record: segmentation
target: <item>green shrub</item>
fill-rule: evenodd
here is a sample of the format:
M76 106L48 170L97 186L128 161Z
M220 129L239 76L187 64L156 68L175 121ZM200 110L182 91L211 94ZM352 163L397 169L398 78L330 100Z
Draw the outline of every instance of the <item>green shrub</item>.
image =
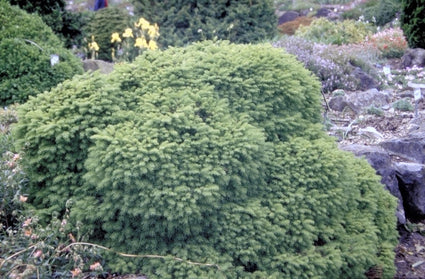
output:
M402 28L405 34L410 47L413 48L425 48L425 0L402 0L402 17L401 15Z
M380 55L384 58L401 58L407 49L408 47L406 39L404 36L403 31L399 28L388 28L376 33L369 37L366 43L377 49Z
M354 8L344 12L342 16L345 19L350 19L357 20L361 18L366 21L371 22L379 26L383 26L392 21L397 17L397 15L401 10L401 2L397 0L373 0L369 1L365 1L361 3Z
M329 20L325 18L319 18L314 20L310 25L306 26L302 26L295 31L295 35L318 43L342 45L342 44L346 44L357 43L362 42L367 36L371 34L371 26L365 22L350 20L346 20L339 22L334 22Z
M88 24L87 28L87 32L90 36L94 36L94 41L98 42L99 48L98 55L98 59L108 61L112 61L112 50L115 46L111 41L111 36L113 32L123 33L125 28L130 25L130 16L123 9L108 7L109 8L97 10L92 20Z
M383 26L388 23L394 20L397 16L397 14L401 12L401 2L398 0L381 0L377 1L375 6L371 6L364 11L365 19L375 23L375 24L379 26Z
M18 216L18 212L21 207L22 203L19 199L25 199L25 197L23 189L27 181L21 165L21 158L20 154L15 152L13 138L10 132L10 125L17 122L16 110L14 106L10 106L12 107L0 109L0 234L5 229L12 227L16 224Z
M345 4L350 2L350 0L305 0L301 1L287 0L275 0L274 2L278 9L287 11L288 10L307 10L311 8L312 8L316 9L321 8L322 5L327 4Z
M274 11L273 0L267 0L232 1L222 0L212 2L199 0L167 1L132 0L135 10L135 14L146 18L149 22L158 24L161 31L159 42L160 47L175 46L183 46L195 41L220 39L228 40L238 43L252 43L271 38L276 34L276 29L277 20Z
M392 106L397 110L404 111L413 111L413 109L414 109L412 105L408 99L402 99L395 102L394 102Z
M13 5L19 5L20 8L30 13L37 13L42 19L53 31L56 35L64 41L67 48L70 48L74 45L80 45L84 36L84 29L83 27L87 20L84 13L71 12L66 9L66 1L62 0L9 0L7 1Z
M26 101L29 96L34 96L57 85L59 83L69 78L78 73L82 73L82 67L81 62L62 46L61 42L43 22L37 15L30 15L16 7L12 7L7 3L2 1L0 4L0 23L1 27L0 38L0 104L5 105L13 103L21 103ZM53 54L59 55L59 62L52 67L50 60Z
M368 107L366 111L367 113L367 114L379 116L383 116L384 115L384 111L380 108L375 106L376 105L372 105Z
M82 241L78 232L78 227L70 227L68 223L68 213L61 219L57 217L53 217L49 225L45 226L40 223L37 216L30 210L19 210L19 223L12 227L8 227L5 231L0 230L0 240L2 244L0 251L0 274L1 278L81 278L82 273L89 278L94 278L105 277L102 271L101 258L99 257L98 250L94 245L85 244L77 241Z
M383 187L367 162L338 150L333 140L325 135L320 124L320 84L294 57L268 45L235 45L224 42L203 42L184 48L171 48L165 51L148 51L138 57L134 63L121 65L109 76L94 74L79 76L21 106L15 132L19 146L26 146L24 162L31 181L28 190L30 201L40 214L63 210L67 199L72 198L71 218L84 224L83 231L95 242L128 253L167 256L161 259L143 258L129 259L109 256L109 269L127 272L138 270L152 278L359 278L372 266L383 267L387 279L394 273L393 258L397 235L395 228L395 200Z

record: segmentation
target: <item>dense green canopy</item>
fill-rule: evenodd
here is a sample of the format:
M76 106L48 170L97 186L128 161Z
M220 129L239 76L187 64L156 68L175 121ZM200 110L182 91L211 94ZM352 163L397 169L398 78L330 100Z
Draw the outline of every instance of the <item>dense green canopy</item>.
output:
M20 108L20 120L15 130L20 146L26 146L26 166L32 182L29 189L31 202L42 214L63 211L67 199L72 199L71 215L75 223L82 222L81 233L86 233L90 240L127 253L164 255L166 259L132 259L115 257L107 262L114 271L140 272L152 278L363 278L366 271L372 267L383 268L385 278L392 278L394 271L394 248L397 242L395 200L384 188L368 163L338 149L333 140L324 133L320 124L320 84L295 58L268 45L237 45L224 42L204 42L181 48L146 52L133 63L122 65L107 77L95 73L79 77L31 100ZM198 265L192 262L216 264L212 266Z
M28 14L16 6L12 6L4 1L0 1L0 104L5 105L25 102L29 96L34 96L46 90L49 90L61 82L83 72L82 64L70 51L64 48L62 43L59 39L46 24L42 21L40 17L34 14ZM59 60L57 64L51 65L51 55L57 55Z
M136 15L144 17L152 23L157 23L160 28L160 33L159 42L161 46L182 46L192 42L208 39L223 39L238 43L253 43L272 38L276 33L277 17L276 19L274 4L272 0L220 0L213 1L199 0L182 0L178 1L156 0L132 0L135 10Z
M405 34L410 47L413 48L425 48L425 0L402 0L402 9L403 9L401 17L402 28Z

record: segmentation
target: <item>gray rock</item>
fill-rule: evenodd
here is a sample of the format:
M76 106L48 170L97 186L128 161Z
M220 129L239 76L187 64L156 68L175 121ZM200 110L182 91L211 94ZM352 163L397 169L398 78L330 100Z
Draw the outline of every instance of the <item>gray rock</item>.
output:
M405 224L406 222L405 211L403 205L403 198L400 191L396 174L396 170L389 155L383 148L376 146L369 146L354 144L350 145L340 145L340 149L351 152L356 156L361 157L365 157L371 166L375 169L377 174L382 177L381 183L385 185L386 189L394 196L398 198L398 205L396 215L400 224Z
M403 202L404 208L406 212L406 216L413 222L417 222L425 219L425 164L411 163L402 162L400 163L396 163L396 173L399 183L399 188L403 198Z
M359 113L372 105L378 107L382 107L389 104L391 100L389 93L383 91L379 91L375 88L364 91L355 92L351 94L347 94L343 96L338 96L332 97L329 101L329 107L336 111L343 111L346 106L350 108L357 113Z
M425 119L424 115L419 115L419 116L412 119L409 124L411 128L411 129L409 132L409 136L413 138L425 139Z
M420 48L416 48L414 49L408 49L403 56L401 60L402 66L406 68L407 67L414 67L412 66L424 67L425 65L425 49Z
M90 59L88 60L84 60L83 63L83 67L86 72L89 71L95 71L99 70L100 72L104 74L108 74L112 72L114 68L113 63L111 63L101 60L94 60Z
M293 11L287 11L279 17L278 21L278 25L280 25L284 23L292 21L299 17L301 15L297 12Z
M321 8L319 9L318 9L316 13L316 17L327 17L333 12L328 8Z
M373 105L377 107L381 107L390 103L390 96L385 92L378 91L375 87L366 91L360 92L356 92L352 94L347 95L347 101L351 103L358 111L362 111L364 109Z
M374 88L377 88L379 85L379 83L371 76L358 67L356 67L352 73L359 81L359 84L358 89L361 90L366 90Z
M337 111L341 112L345 109L344 108L348 106L349 108L350 104L347 101L345 96L335 96L330 99L328 104L331 109Z
M425 163L425 133L420 133L418 132L412 136L405 138L399 138L393 139L386 141L380 143L380 146L386 150L392 155L395 155L400 157L407 161L423 164Z
M383 137L383 135L374 128L375 127L368 127L364 128L360 128L358 132L361 135L363 135L369 138L374 139L382 139Z

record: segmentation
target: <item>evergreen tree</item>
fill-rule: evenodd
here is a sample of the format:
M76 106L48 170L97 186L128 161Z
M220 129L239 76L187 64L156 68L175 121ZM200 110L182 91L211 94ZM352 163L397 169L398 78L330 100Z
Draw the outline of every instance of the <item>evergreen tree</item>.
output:
M58 36L64 41L67 48L70 48L74 45L80 45L84 36L83 31L83 27L87 20L88 19L81 14L72 12L66 10L66 2L63 0L7 0L13 5L17 5L22 9L30 13L37 13L43 20L54 32Z
M402 0L402 7L403 11L401 16L402 28L407 38L408 43L411 48L425 48L425 0Z
M272 0L219 0L215 1L195 0L171 1L133 0L132 2L135 8L135 12L153 23L157 23L160 27L161 35L158 42L164 47L169 46L182 46L191 42L208 39L224 39L239 43L253 43L273 37L276 31L277 21L274 11L274 5Z
M73 75L82 73L83 71L81 62L71 52L64 48L62 43L59 39L45 23L41 19L37 14L29 14L15 6L11 6L8 2L0 1L0 24L1 28L0 37L0 104L5 105L25 102L29 96L34 96L57 85L64 80L72 77ZM59 60L57 64L51 65L51 55L57 55Z

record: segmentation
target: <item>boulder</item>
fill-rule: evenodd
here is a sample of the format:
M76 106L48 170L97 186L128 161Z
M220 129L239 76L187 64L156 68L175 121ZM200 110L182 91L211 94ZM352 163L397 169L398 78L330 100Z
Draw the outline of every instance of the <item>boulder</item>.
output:
M331 10L328 8L322 8L318 9L316 13L316 17L327 17L331 14Z
M315 16L318 17L325 17L330 20L337 20L341 17L340 16L336 9L326 8L327 7L323 7L319 9L318 9Z
M360 128L358 132L360 136L361 135L374 140L378 140L383 138L383 135L379 132L376 129L376 128L368 126L369 127L361 128Z
M402 158L403 160L421 164L425 163L425 132L417 132L405 138L397 138L386 141L381 142L380 146L386 150L392 155L398 156Z
M279 17L278 21L278 25L280 25L284 23L292 21L299 17L301 15L297 12L293 11L287 11Z
M399 224L405 224L406 222L405 211L403 205L403 198L399 189L398 180L396 174L396 169L392 162L391 158L388 153L382 148L378 146L370 146L355 144L349 145L339 145L340 149L351 152L356 156L361 157L365 157L371 166L375 169L377 174L382 177L381 183L385 185L386 189L389 190L392 195L398 198L398 205L396 214L398 219Z
M400 162L396 164L396 174L398 181L399 188L403 198L404 209L406 213L406 217L413 222L417 222L421 221L425 219L425 164L412 163Z
M401 59L402 66L405 68L410 67L416 66L419 67L425 67L425 49L419 48L415 48L413 49L409 49L406 51Z
M352 73L359 81L359 84L358 89L361 90L366 90L374 88L376 88L380 85L379 84L372 76L368 74L359 67L356 67Z
M86 72L89 71L95 71L99 70L100 72L104 74L108 74L112 72L113 70L113 63L111 63L101 60L96 60L90 59L88 60L84 60L83 63L83 67Z
M365 109L373 105L377 107L381 107L385 105L388 105L391 101L390 97L388 93L383 91L378 91L375 87L366 91L362 91L347 95L347 102L351 103L357 112L360 112Z
M335 96L330 99L328 104L329 106L332 110L341 112L343 111L345 107L350 107L351 104L348 103L345 96Z
M357 113L359 113L365 109L373 105L377 107L382 107L389 104L391 100L390 96L387 92L379 91L375 88L364 91L355 92L351 94L347 94L343 96L336 96L331 98L329 102L329 107L336 111L343 111L346 106L350 108Z

